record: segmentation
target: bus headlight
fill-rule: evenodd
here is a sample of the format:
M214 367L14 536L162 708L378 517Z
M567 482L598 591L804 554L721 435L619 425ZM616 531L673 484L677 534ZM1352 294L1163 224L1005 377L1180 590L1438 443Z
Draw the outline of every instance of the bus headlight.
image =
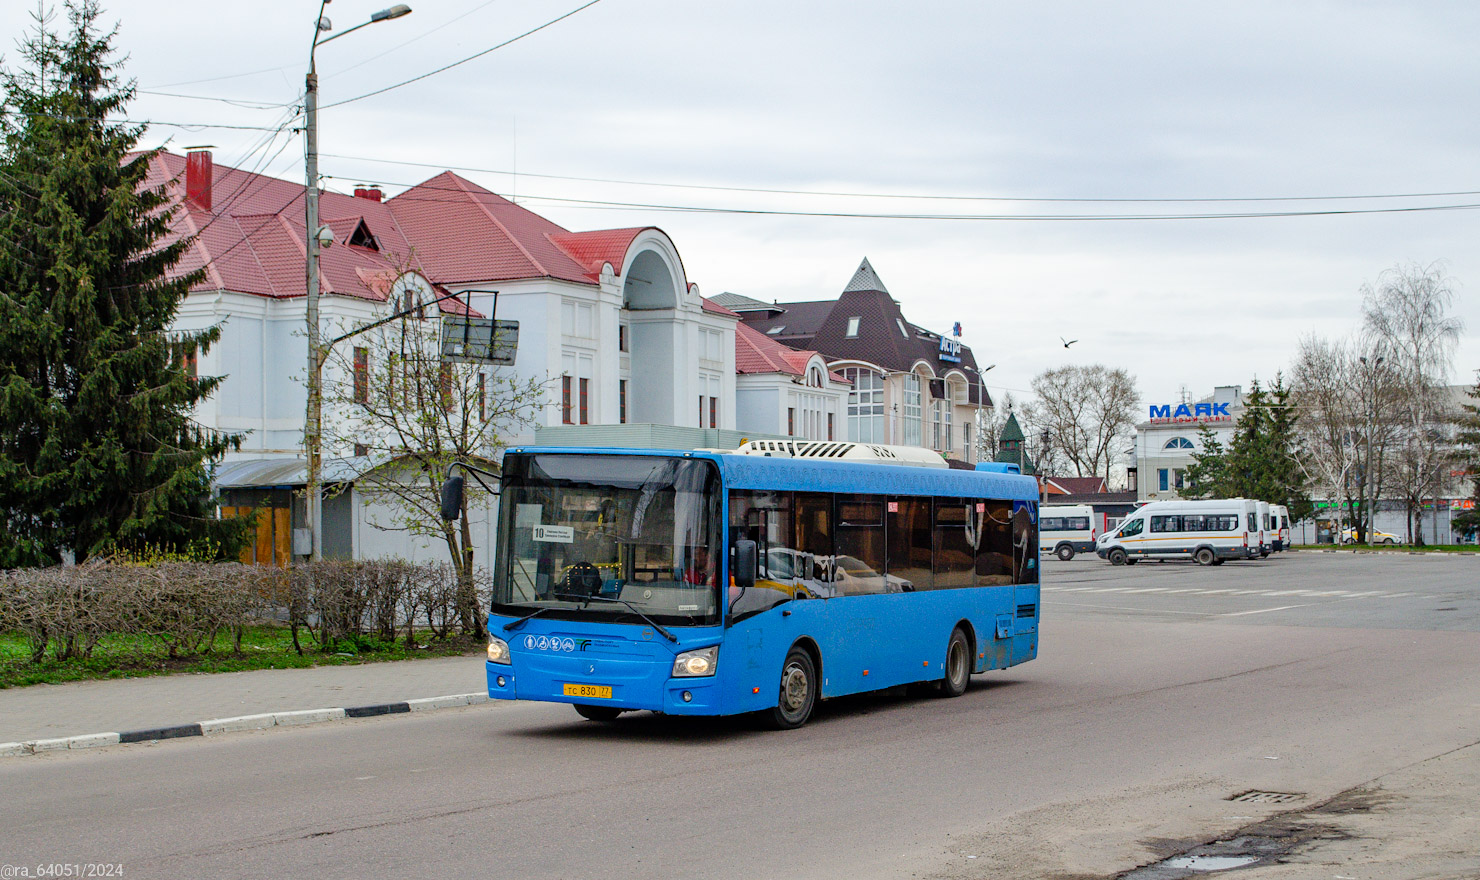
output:
M501 639L490 635L487 647L487 658L489 662L500 664L510 664L510 650L507 642Z
M672 672L672 677L702 677L714 675L717 664L718 645L707 648L684 652L676 656Z

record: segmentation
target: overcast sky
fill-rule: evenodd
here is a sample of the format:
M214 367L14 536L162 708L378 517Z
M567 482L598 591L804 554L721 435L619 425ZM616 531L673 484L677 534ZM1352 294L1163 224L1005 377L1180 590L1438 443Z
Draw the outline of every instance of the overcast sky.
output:
M413 0L414 15L368 27L319 49L321 170L334 190L376 182L392 193L450 166L574 231L655 224L671 235L700 291L784 300L836 298L865 255L913 322L944 332L959 320L995 394L1026 389L1035 373L1066 363L1102 363L1131 371L1147 404L1287 370L1303 335L1343 336L1357 327L1361 287L1395 264L1444 262L1458 290L1457 312L1467 325L1451 381L1471 383L1480 364L1480 211L1469 209L1290 217L1131 220L941 219L1305 212L1480 205L1480 4L1469 2L1032 3L721 0L604 0L544 30L439 75L334 107L487 49L578 8L584 0ZM114 0L104 8L141 90L130 119L275 128L289 120L300 99L317 1L265 0L233 4ZM266 131L152 125L145 144L215 145L216 162L302 179L302 136ZM18 62L13 43L31 27L23 1L0 7L7 66ZM326 12L338 33L367 19L383 2L335 0ZM1432 194L1457 195L1312 201L1119 201ZM275 106L262 107L153 94L158 91ZM830 214L936 215L925 219L819 216ZM797 213L698 213L673 207Z

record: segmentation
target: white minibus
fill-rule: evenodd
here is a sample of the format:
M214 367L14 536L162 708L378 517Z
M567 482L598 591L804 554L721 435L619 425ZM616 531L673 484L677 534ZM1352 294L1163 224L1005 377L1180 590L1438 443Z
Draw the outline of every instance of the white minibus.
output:
M1054 553L1061 561L1071 560L1076 553L1095 552L1098 530L1094 527L1095 513L1090 505L1046 505L1040 510L1039 531L1040 553Z
M1238 499L1151 502L1141 507L1125 519L1114 532L1108 532L1097 539L1096 554L1115 565L1132 564L1141 559L1173 559L1190 558L1202 565L1219 565L1228 559L1246 559L1260 555L1258 501Z
M1291 526L1287 507L1283 505L1271 505L1271 515L1274 520L1275 534L1273 542L1273 549L1277 552L1283 551L1290 546L1291 534Z
M1267 502L1257 500L1258 514L1258 521L1260 533L1259 538L1259 556L1264 557L1269 556L1273 549L1273 526L1271 518L1271 505Z

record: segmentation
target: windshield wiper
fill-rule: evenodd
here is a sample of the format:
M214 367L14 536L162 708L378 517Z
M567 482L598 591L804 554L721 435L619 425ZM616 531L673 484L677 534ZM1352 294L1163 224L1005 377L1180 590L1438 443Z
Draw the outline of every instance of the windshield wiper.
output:
M593 601L623 604L648 623L659 633L671 642L678 642L677 637L627 600L601 596L577 594L554 594L555 598L567 601L576 601L588 604Z
M502 627L506 631L511 630L523 623L552 609L549 607L541 607L531 613L507 623Z

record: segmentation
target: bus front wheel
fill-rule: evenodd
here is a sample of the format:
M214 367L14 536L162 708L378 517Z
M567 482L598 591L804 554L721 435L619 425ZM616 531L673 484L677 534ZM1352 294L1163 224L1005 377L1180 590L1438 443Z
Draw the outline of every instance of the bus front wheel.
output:
M786 657L781 676L777 706L771 710L770 724L777 729L793 729L801 727L809 718L816 703L818 689L815 665L810 654L800 646L793 646Z
M1056 557L1062 561L1071 561L1075 553L1071 545L1066 544L1058 547L1056 551Z
M943 679L940 684L939 695L943 697L958 697L966 692L971 672L971 653L970 644L962 628L958 627L953 630L947 649Z
M1113 565L1125 565L1128 560L1127 555L1124 550L1117 548L1109 552L1108 556L1109 562Z

